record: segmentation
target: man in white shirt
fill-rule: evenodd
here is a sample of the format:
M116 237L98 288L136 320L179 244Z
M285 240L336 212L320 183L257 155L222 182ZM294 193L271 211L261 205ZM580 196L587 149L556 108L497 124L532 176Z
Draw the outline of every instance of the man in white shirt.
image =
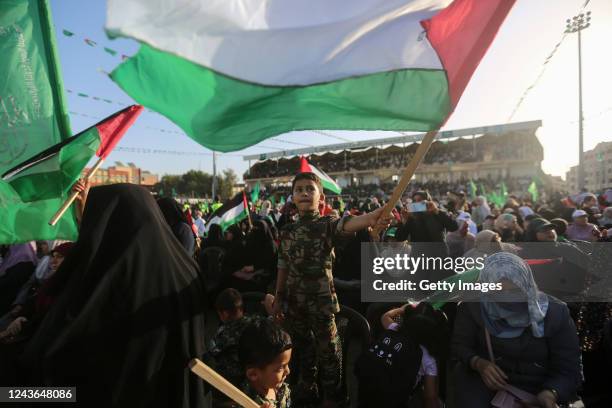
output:
M205 222L202 217L202 213L200 209L196 209L194 215L194 224L196 225L198 233L198 237L202 238L205 234Z

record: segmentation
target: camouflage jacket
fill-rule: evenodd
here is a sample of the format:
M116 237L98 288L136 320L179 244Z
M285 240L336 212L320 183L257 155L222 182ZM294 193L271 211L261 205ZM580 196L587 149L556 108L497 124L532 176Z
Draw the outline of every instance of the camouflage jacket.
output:
M285 225L281 230L278 263L278 269L287 269L286 296L290 299L320 297L331 298L334 312L338 311L337 299L333 285L332 268L334 257L334 246L338 244L345 238L352 236L353 234L343 232L343 225L347 218L336 218L329 216L320 216L318 212L314 212L303 215L294 223Z
M245 383L242 388L243 392L259 405L263 404L267 402L271 403L273 408L291 408L292 406L290 393L290 389L287 383L283 383L280 387L276 392L276 399L272 400L261 396L256 392L252 388L248 383Z
M259 319L265 318L257 315L247 316L246 315L239 319L222 324L218 329L216 334L210 342L209 350L205 358L216 371L235 385L239 387L244 379L244 372L239 361L238 354L238 347L241 335L247 326Z

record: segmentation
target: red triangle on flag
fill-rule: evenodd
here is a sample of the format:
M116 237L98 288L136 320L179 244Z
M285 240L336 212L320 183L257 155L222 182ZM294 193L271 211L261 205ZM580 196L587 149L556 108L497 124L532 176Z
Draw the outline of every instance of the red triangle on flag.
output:
M96 154L99 158L106 158L110 153L121 138L144 109L141 105L133 105L125 109L106 119L102 122L96 125L100 138L100 145Z

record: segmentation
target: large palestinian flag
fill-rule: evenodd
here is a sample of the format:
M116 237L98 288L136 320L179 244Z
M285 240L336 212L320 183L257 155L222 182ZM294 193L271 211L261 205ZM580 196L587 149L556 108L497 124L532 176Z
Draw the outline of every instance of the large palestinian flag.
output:
M342 1L318 0L198 0L170 2L166 0L108 0L106 29L109 35L131 37L143 43L138 53L124 62L111 73L111 78L136 101L168 117L199 143L217 151L239 150L272 136L294 130L318 129L424 131L438 129L452 112L472 75L514 3L510 0L368 0Z

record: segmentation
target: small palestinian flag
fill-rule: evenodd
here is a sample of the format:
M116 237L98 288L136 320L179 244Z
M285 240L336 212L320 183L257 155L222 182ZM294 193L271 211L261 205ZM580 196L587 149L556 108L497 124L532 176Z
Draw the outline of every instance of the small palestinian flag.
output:
M139 105L133 105L105 119L94 126L51 147L10 169L1 176L2 181L8 182L24 203L57 197L60 192L66 193L80 176L82 171L91 158L95 155L101 158L106 158L120 139L142 111L143 107Z
M340 194L342 190L340 186L329 176L321 170L316 167L308 162L304 157L301 157L300 173L309 172L316 174L321 180L322 185L324 189L334 192L336 194Z
M117 51L113 50L113 49L106 47L104 47L104 51L113 56L116 56L117 55Z
M206 225L206 230L208 233L208 228L213 224L217 224L221 226L222 230L225 231L230 226L239 222L248 217L248 207L246 195L243 190L231 199L223 203L223 205L214 211L211 215L209 220Z

